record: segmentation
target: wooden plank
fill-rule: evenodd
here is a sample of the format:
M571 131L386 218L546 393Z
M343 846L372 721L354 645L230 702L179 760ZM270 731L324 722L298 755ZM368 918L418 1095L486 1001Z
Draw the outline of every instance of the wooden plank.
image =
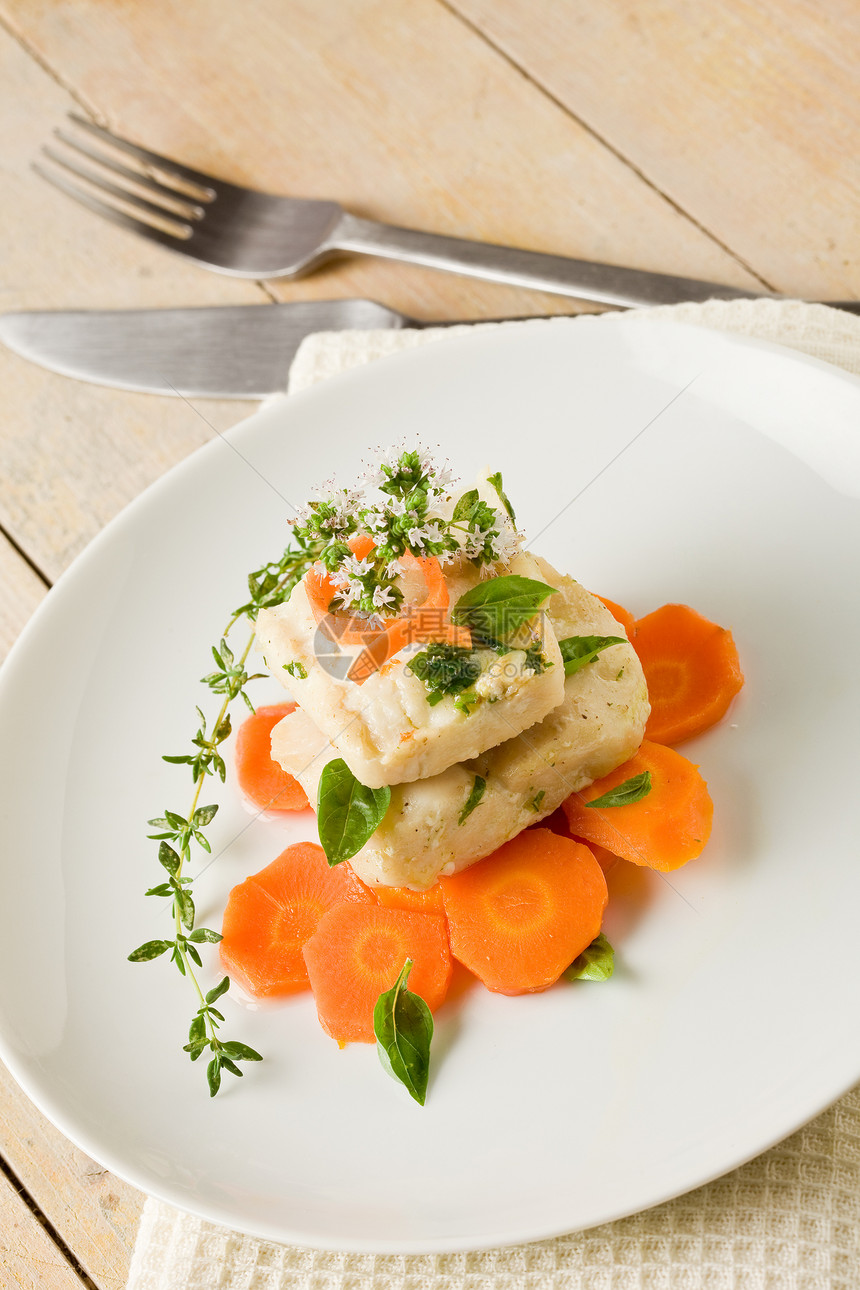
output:
M860 173L856 164L860 131L860 7L851 0L695 0L658 0L645 6L635 0L598 4L583 0L557 0L542 6L538 22L532 0L451 0L452 7L477 27L506 55L722 242L782 292L808 298L860 298Z
M144 6L98 6L75 0L35 6L24 0L2 0L7 19L47 64L61 66L64 77L111 125L200 166L270 190L338 198L359 214L476 237L752 284L734 261L435 0L247 0L241 7L220 3L215 22L211 0L189 0L178 15L172 0L155 0ZM380 294L388 304L427 316L522 312L526 308L560 307L557 300L387 264L358 261L339 264L304 285L327 295L337 282L348 294ZM234 68L253 68L253 75L235 75Z
M52 581L105 522L153 479L213 434L197 411L182 402L100 389L49 374L0 347L0 386L3 390L3 416L0 422L0 523ZM258 302L268 298L258 286L202 272L194 266L109 226L47 187L31 170L31 161L76 101L0 28L0 135L4 139L3 200L0 204L0 310L60 307L106 307ZM208 403L205 415L222 430L246 414L252 405Z
M120 1290L125 1284L144 1197L140 1192L99 1166L71 1143L38 1111L16 1084L5 1067L0 1063L0 1155L73 1253L83 1268L101 1290ZM0 1285L7 1286L1 1275L8 1272L3 1260L10 1257L2 1236L6 1230L0 1217Z
M0 533L0 663L4 659L14 641L48 590L45 584L21 557L4 536Z
M6 259L2 307L191 303L262 299L259 287L204 271L105 224L48 189L29 167L41 144L78 100L119 130L197 165L270 189L340 197L358 213L429 228L755 285L734 261L435 0L251 0L240 6L206 0L154 0L146 5L93 5L81 0L34 6L27 0L0 0L17 39L0 34L0 132L7 141L0 241ZM37 371L11 355L0 356L5 413L0 431L0 471L15 483L0 499L0 523L52 578L127 500L212 433L196 411L178 402L91 388ZM336 294L373 296L422 318L573 310L573 302L373 260L346 260L300 283L275 286L280 298ZM221 430L245 413L235 405L209 403L204 412ZM19 39L74 90L74 97L24 51Z
M76 1273L67 1259L6 1177L0 1174L0 1266L3 1290L83 1290L86 1284Z

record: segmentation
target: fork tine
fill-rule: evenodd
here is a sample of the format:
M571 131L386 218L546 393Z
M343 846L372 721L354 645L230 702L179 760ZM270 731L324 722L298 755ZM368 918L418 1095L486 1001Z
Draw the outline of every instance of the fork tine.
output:
M160 170L167 175L174 175L182 182L188 183L202 190L208 200L212 200L217 196L219 184L224 184L211 176L195 170L130 142L118 136L75 113L69 113L69 119L83 129L88 131L105 142Z
M161 184L142 172L124 166L100 150L85 143L62 129L57 129L54 133L59 140L69 148L95 161L101 166L136 184L146 192L171 204L171 211L174 206L180 206L185 218L203 218L204 208L178 190ZM53 159L57 160L57 154L45 149Z
M148 213L160 219L174 224L182 232L175 235L178 240L191 234L192 228L182 216L161 206L150 202L127 189L112 183L72 158L67 158L49 146L44 146L42 151L53 163L90 183L102 192L108 194L128 203L143 213Z
M182 239L164 230L138 220L118 209L100 201L92 195L69 180L61 173L54 173L34 161L33 169L44 179L93 212L113 223L167 248L179 251L183 245Z

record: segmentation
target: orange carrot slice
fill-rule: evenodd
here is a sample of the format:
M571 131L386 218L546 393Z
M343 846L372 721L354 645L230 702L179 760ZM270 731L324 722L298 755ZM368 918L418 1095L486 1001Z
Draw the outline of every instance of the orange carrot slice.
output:
M726 712L732 699L742 687L744 680L731 632L706 619L686 605L668 604L637 621L634 646L643 666L652 709L646 728L646 738L659 743L673 744L701 733L717 722Z
M596 598L608 609L619 624L623 627L629 641L632 642L636 631L636 621L631 613L617 603L597 594Z
M713 804L706 785L696 766L674 750L663 745L645 741L636 755L617 769L580 792L572 794L563 804L572 833L636 864L664 871L673 870L699 855L707 842L711 832ZM636 802L614 807L589 807L588 803L647 770L651 775L651 789L648 795Z
M224 916L219 950L225 970L255 997L272 997L295 993L310 988L302 950L327 911L339 903L374 903L346 863L330 869L321 846L305 842L291 845L272 863L231 890Z
M444 916L387 908L374 904L343 904L335 906L321 919L318 928L305 945L304 956L322 1028L339 1043L374 1042L373 1009L380 994L392 987L407 958L414 961L408 983L409 990L422 996L432 1012L440 1005L446 994L452 970Z
M282 769L271 757L271 731L280 720L294 710L295 704L285 703L259 707L254 714L245 719L237 731L235 750L235 760L239 787L248 799L259 808L276 811L293 811L307 808L309 804L306 794L297 780Z
M603 873L589 849L548 829L527 829L483 860L457 874L440 880L448 922L453 955L494 991L509 995L547 989L599 933L608 894Z
M441 888L437 883L425 890L416 891L406 887L388 887L380 885L372 888L379 903L385 907L440 914L445 914Z

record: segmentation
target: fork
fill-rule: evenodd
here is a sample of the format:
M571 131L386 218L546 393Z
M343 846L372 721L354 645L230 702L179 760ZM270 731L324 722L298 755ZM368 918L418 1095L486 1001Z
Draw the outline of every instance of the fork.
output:
M55 171L35 163L38 174L102 217L216 271L245 278L292 278L310 271L340 252L368 254L620 307L722 299L755 298L765 295L699 280L574 259L414 230L357 218L334 202L278 196L231 184L136 145L78 115L70 114L70 121L98 142L98 146L61 129L54 132L71 153L87 158L141 191L137 193L109 180L73 156L45 146L43 153L59 168ZM119 209L77 182L81 178L104 196L123 202L129 209ZM105 151L105 144L139 167L131 168ZM827 302L854 311L860 310L856 302Z

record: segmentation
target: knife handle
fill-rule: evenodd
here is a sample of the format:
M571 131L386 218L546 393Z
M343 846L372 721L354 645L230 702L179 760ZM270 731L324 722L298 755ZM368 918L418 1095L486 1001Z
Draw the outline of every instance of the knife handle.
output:
M714 299L760 298L761 294L694 279L580 260L403 228L360 219L345 213L332 232L327 248L411 262L423 266L622 307L663 304Z

